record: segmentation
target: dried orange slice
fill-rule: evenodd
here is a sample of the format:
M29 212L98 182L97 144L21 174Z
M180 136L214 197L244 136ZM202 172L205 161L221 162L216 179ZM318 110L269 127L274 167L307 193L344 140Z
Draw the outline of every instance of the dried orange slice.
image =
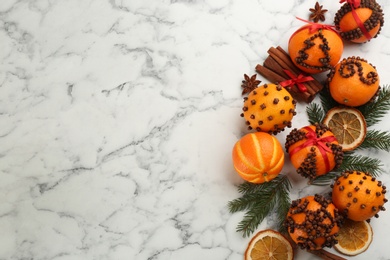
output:
M337 139L339 143L342 147L343 151L349 151L353 150L359 146L364 140L367 131L367 127L365 119L361 112L358 109L346 107L336 107L329 110L325 117L323 123L329 127Z
M371 227L367 221L358 221L358 222L351 220L347 219L344 224L340 229L338 235L338 243L333 247L339 252L346 255L353 256L361 253L365 251L370 245L372 241L373 236L373 232Z
M293 249L291 243L280 233L271 229L267 229L259 232L251 239L246 250L244 259L247 260L290 260L294 258Z

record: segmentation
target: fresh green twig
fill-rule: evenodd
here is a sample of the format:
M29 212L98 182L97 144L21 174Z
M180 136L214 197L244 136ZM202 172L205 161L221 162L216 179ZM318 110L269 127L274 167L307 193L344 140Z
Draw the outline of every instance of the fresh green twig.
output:
M363 142L358 148L360 149L365 148L363 149L370 148L382 150L389 152L390 152L390 132L377 130L368 130L365 138Z
M369 127L379 122L380 122L384 115L388 114L387 113L390 109L390 87L386 86L386 87L381 88L378 94L378 96L374 102L371 102L358 108L362 113L366 119L367 127Z
M267 216L275 210L278 217L278 228L281 229L282 223L284 220L290 204L289 192L291 185L286 175L280 175L271 181L260 184L254 184L247 182L241 184L238 188L239 192L243 194L240 198L231 201L227 204L231 213L242 211L246 211L243 220L238 224L237 229L238 232L242 232L244 237L250 236Z

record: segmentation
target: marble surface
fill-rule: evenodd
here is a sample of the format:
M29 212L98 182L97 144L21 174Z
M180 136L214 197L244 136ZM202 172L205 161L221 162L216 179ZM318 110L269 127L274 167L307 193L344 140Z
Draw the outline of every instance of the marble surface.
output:
M236 185L242 182L232 167L231 150L235 142L247 131L240 115L242 100L240 85L244 73L253 74L255 65L264 61L269 47L279 45L285 48L289 37L303 23L294 17L307 18L309 8L314 6L315 1L292 0L288 1L174 0L153 1L135 0L85 0L53 1L1 0L0 8L0 259L54 259L241 259L249 239L234 231L243 213L230 214L227 208L227 202L238 197ZM386 22L381 35L367 44L359 45L347 44L343 56L361 56L376 66L383 84L390 83L390 74L386 72L390 66L390 28ZM353 259L390 259L387 237L390 232L389 210L373 221L374 239L368 251ZM287 163L283 173L289 175L293 184L292 199L319 191L319 187L307 186L305 180L295 175ZM365 151L369 155L381 159L387 172L380 177L384 183L390 184L388 152ZM330 24L340 5L337 0L319 1L330 11L325 15ZM306 126L305 104L300 103L292 127ZM390 114L375 128L390 131ZM390 13L390 1L378 0L386 14ZM297 259L315 259L307 253L297 252ZM266 219L258 230L272 226L272 220ZM287 131L277 136L282 143Z

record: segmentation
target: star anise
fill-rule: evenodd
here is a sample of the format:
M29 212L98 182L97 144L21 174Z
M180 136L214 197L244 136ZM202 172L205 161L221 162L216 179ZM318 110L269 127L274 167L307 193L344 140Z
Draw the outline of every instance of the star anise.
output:
M324 15L328 10L322 8L324 7L317 2L316 3L314 8L310 8L309 10L311 13L309 19L314 21L315 22L321 21L325 21L325 15Z
M258 86L261 82L260 80L256 80L256 76L258 76L255 74L250 77L246 74L244 74L244 79L241 86L243 88L242 95L243 95L250 92L258 87Z

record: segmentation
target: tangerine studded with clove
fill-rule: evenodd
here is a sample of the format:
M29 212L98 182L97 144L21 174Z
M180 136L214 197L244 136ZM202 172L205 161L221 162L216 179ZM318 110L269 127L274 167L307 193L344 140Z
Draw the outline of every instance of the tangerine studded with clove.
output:
M249 130L253 129L260 132L266 132L276 134L282 131L287 127L291 127L291 121L296 112L295 113L296 102L288 91L280 85L272 84L264 84L250 92L248 96L244 98L243 113L240 115L245 118Z
M284 154L283 149L279 141L273 136L264 132L256 132L247 134L237 141L233 148L232 154L233 164L236 171L244 180L254 183L262 183L267 182L275 178L282 170L284 163Z
M380 33L381 29L384 24L384 16L383 11L380 5L374 0L362 0L359 7L353 9L350 4L346 3L341 7L335 15L334 22L336 27L340 32L340 36L345 40L357 43L361 43L366 42L375 37Z
M343 156L342 148L333 134L327 126L323 124L316 124L297 129L293 129L286 138L285 146L286 150L289 154L291 162L296 169L298 174L302 175L302 176L311 180L317 177L325 174L341 165Z
M374 66L367 62L367 60L357 57L352 56L344 59L334 67L328 75L328 83L331 96L337 102L343 105L354 107L364 105L374 98L379 90L379 76Z
M332 198L334 205L338 208L340 212L348 218L355 221L360 221L367 220L374 216L377 217L379 212L385 210L384 205L387 201L385 197L386 189L382 182L371 176L370 174L358 171L345 171L335 182L333 185L332 194Z
M333 205L330 199L327 199L323 196L317 194L314 196L309 196L293 201L290 207L284 224L293 241L302 249L311 250L318 250L324 247L331 247L338 242L336 242L336 236L343 218L338 212L337 208Z
M311 29L311 25L306 25L297 30L289 39L288 48L289 55L296 66L303 71L310 74L315 74L330 70L333 66L337 64L341 57L343 52L343 42L340 36L333 30L324 28L322 29Z

